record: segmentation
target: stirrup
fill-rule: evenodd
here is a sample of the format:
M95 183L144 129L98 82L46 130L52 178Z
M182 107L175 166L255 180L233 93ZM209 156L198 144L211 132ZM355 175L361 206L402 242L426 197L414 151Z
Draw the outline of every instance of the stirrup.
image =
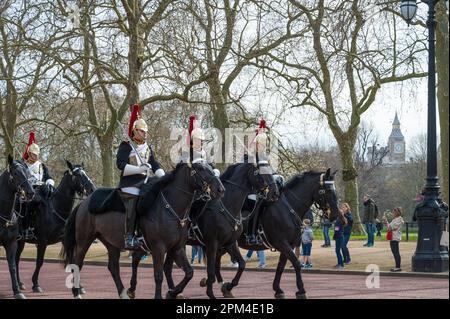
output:
M258 236L254 235L247 235L246 238L247 244L250 245L259 245L260 243Z
M29 227L31 228L26 229L22 235L21 233L21 236L24 240L28 240L37 239L35 235L33 230L35 229L33 228Z
M124 249L127 250L138 250L141 246L141 244L139 240L134 236L130 237L126 237L125 240Z

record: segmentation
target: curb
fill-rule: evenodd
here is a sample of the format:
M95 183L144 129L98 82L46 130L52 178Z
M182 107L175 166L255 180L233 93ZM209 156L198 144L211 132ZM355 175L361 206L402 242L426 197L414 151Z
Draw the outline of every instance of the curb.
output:
M449 272L441 273L406 272L394 272L380 271L380 276L391 277L404 277L427 278L449 279ZM367 276L370 272L355 270L343 270L321 269L302 269L302 273L321 274L330 274L353 275ZM84 261L83 265L100 266L107 266L107 261ZM273 273L277 269L273 268L265 268L261 269L253 268L246 268L245 271L260 272L268 272ZM62 269L62 261L58 259L44 259L44 263L60 263ZM138 267L149 268L153 268L152 263L141 263ZM20 261L34 262L36 258L28 257L23 257ZM120 267L131 267L131 262L119 262ZM224 266L220 269L232 271L237 269L234 267ZM286 268L283 272L290 273L295 273L295 270L291 268ZM193 265L192 269L206 269L206 266L199 266ZM6 258L1 255L0 260L6 260ZM173 268L178 268L175 264Z

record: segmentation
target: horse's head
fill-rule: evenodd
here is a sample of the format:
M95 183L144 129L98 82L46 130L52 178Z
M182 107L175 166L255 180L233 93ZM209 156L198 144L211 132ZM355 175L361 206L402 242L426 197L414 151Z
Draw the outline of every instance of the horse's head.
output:
M202 192L204 197L214 199L223 197L225 192L225 188L220 180L215 174L212 168L205 162L202 161L188 165L190 169L190 175L192 179L193 183L193 188Z
M32 200L35 194L34 190L28 179L29 177L28 169L26 168L26 164L20 160L15 160L8 154L8 168L7 168L10 178L10 182L13 186L15 192L19 194L21 198L28 201Z
M251 185L263 199L272 202L277 200L280 194L274 178L273 176L274 172L272 168L268 162L264 161L260 161L257 165L251 165L251 169L249 173L249 180Z
M66 160L67 167L69 168L68 173L71 176L70 181L72 189L76 191L80 196L86 196L92 193L96 188L94 184L84 170L84 164L78 165L73 165L70 161Z
M320 174L318 184L317 190L314 194L314 201L318 204L320 208L324 213L328 215L330 221L335 221L339 214L338 201L335 188L334 181L334 176L336 172L330 173L330 168L324 173Z

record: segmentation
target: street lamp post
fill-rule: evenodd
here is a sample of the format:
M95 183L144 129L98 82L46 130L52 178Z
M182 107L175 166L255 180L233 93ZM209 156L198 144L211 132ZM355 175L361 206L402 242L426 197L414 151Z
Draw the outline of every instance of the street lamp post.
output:
M418 240L415 253L412 258L412 270L416 272L443 272L448 271L449 267L448 251L446 247L440 245L441 238L444 228L445 220L448 216L448 207L442 200L439 195L439 188L437 173L437 152L436 129L436 98L435 35L436 22L435 19L435 6L439 0L421 0L429 6L427 25L429 36L429 47L428 52L429 56L428 67L428 112L427 135L427 173L426 184L424 190L424 200L417 205L414 215L418 225ZM417 10L417 0L401 0L401 14L409 23L414 16ZM448 9L448 0L446 0L447 11Z

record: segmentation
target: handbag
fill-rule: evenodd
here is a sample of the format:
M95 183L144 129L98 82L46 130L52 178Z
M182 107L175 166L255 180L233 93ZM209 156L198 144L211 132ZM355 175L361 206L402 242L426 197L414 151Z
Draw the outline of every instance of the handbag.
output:
M391 240L393 239L393 232L392 230L388 230L388 232L386 234L386 239L390 241Z

